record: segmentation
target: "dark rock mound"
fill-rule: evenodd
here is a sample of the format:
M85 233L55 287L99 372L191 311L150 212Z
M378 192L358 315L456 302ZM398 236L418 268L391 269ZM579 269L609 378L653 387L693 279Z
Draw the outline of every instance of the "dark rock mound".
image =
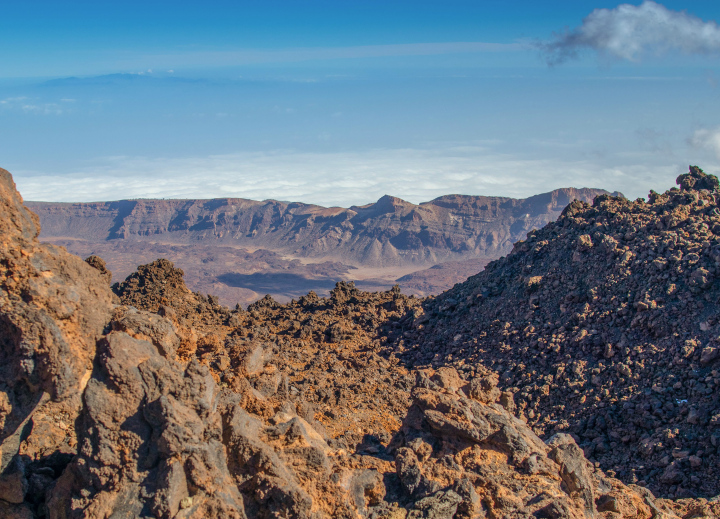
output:
M707 190L714 191L720 189L720 182L716 176L705 174L702 169L696 166L690 166L690 170L689 173L681 175L677 178L677 183L681 188L683 190Z
M181 269L175 268L172 262L165 259L159 259L149 264L139 266L136 272L132 274L124 281L113 285L113 290L124 304L154 313L159 311L161 307L169 307L173 309L176 316L183 321L211 324L221 324L231 316L227 308L221 306L216 298L212 296L205 297L201 294L191 292L187 287L183 279L184 273Z
M527 241L517 243L510 255L492 263L481 273L425 304L425 314L417 319L406 318L395 345L412 365L451 363L470 374L479 363L500 373L500 384L513 394L519 412L544 438L559 432L573 434L589 458L627 483L643 482L660 495L682 497L697 495L710 496L720 494L720 338L720 196L717 179L693 166L689 173L678 178L681 189L674 188L663 194L651 192L648 201L599 196L592 205L573 201L556 222L528 235Z
M85 259L85 262L99 271L107 281L108 285L111 283L112 277L112 272L108 270L105 261L97 255L91 255Z

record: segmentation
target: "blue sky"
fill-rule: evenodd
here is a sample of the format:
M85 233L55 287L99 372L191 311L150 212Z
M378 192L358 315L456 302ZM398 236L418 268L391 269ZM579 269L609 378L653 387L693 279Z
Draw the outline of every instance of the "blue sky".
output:
M525 196L563 186L601 187L634 197L669 187L690 162L716 173L720 164L720 31L716 22L720 9L716 1L620 3L614 2L387 1L299 2L266 0L222 2L16 2L3 5L0 27L0 166L10 170L26 200L84 201L139 197L221 197L272 198L341 205L368 203L387 193L418 203L446 193Z

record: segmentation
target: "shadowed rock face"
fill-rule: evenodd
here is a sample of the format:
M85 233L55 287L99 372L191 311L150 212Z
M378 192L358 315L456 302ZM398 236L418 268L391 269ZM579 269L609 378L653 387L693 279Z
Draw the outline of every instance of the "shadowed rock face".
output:
M143 200L74 204L33 202L28 205L40 215L43 225L43 238L60 237L96 241L120 240L229 245L263 248L307 258L331 257L351 264L373 267L434 264L442 261L481 257L497 257L510 251L513 243L523 238L529 230L541 227L558 216L564 207L573 200L590 201L596 196L607 192L602 190L567 188L524 199L451 195L417 205L386 195L373 204L348 208L326 208L307 204L237 199L191 200Z
M0 309L3 369L0 381L3 470L0 474L0 517L30 519L121 518L385 518L389 519L514 517L533 518L677 518L673 510L687 517L711 517L719 507L703 500L675 503L656 499L647 491L608 477L588 462L572 437L563 433L543 442L515 413L512 395L497 388L498 375L478 365L471 370L443 366L410 372L392 355L379 355L388 345L385 334L422 313L419 300L402 295L397 288L383 293L360 292L353 284L339 283L327 299L312 294L283 306L267 297L244 310L226 310L189 292L173 264L161 260L145 267L118 289L120 300L108 289L106 268L98 257L84 261L37 242L37 221L23 206L8 173L0 176L0 227L2 238Z
M113 296L101 274L83 261L59 248L38 243L39 225L37 216L25 208L8 171L0 170L0 447L3 453L0 468L0 500L18 505L18 510L30 510L23 503L28 495L31 503L42 502L49 485L77 450L75 423L82 406L81 394L91 374L96 342L110 318Z

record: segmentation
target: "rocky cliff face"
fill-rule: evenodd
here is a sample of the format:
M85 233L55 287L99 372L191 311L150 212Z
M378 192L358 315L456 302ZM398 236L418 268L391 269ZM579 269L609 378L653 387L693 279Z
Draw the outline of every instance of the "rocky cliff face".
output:
M642 487L626 486L588 462L570 434L558 434L544 442L517 415L509 393L497 388L498 376L480 365L459 370L445 366L410 371L393 355L379 355L388 347L387 334L422 313L421 301L394 291L363 293L351 284L339 284L326 299L312 294L284 306L267 297L244 310L228 310L187 290L178 271L166 260L144 266L113 295L108 286L108 273L99 257L83 262L59 249L39 245L37 219L24 208L8 174L2 171L0 186L3 246L0 257L2 292L0 350L4 362L0 387L3 469L0 478L0 516L10 518L225 518L480 518L484 517L621 518L711 517L719 507L704 500L673 502L656 499Z
M0 170L0 446L2 457L0 467L0 516L11 517L16 512L20 518L33 506L42 505L54 478L60 475L77 450L76 421L82 409L82 394L91 375L96 344L110 318L113 296L101 274L83 261L59 248L39 243L37 237L40 231L38 218L24 206L8 171Z
M207 243L264 248L306 258L332 258L357 265L380 267L412 264L424 265L470 257L497 257L510 251L513 243L523 238L529 230L541 227L556 218L567 204L576 199L589 202L596 196L607 192L601 190L567 188L524 199L451 195L417 205L386 195L373 204L348 208L325 208L311 205L273 201L260 202L240 199L191 200L139 200L97 203L71 204L33 202L28 206L41 217L44 238L59 237L96 241L114 240L161 241L176 243Z

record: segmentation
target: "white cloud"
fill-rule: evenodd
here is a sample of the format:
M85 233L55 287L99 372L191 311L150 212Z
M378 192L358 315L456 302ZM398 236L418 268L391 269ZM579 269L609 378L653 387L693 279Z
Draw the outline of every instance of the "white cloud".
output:
M690 139L690 143L692 147L712 152L720 161L720 127L712 129L702 129L696 130Z
M68 111L56 103L38 103L33 101L26 97L11 97L0 100L0 109L13 110L20 110L26 113L44 115L60 115Z
M653 161L651 153L623 158L620 164L605 166L589 160L555 160L523 158L495 152L484 144L428 149L380 149L361 152L317 153L285 151L178 158L113 157L98 160L95 165L63 174L51 174L40 172L13 171L21 194L28 200L63 201L91 201L130 198L205 198L234 197L260 200L273 199L330 205L348 206L369 203L387 193L415 203L454 193L477 195L525 197L563 187L595 187L622 191L629 197L645 196L650 188L661 190L673 186L675 177L688 165Z
M24 101L28 98L23 96L22 96L20 97L11 97L0 100L0 105L13 106L19 103Z
M640 5L623 4L613 9L597 9L585 18L579 27L556 35L554 39L539 44L550 64L557 64L578 56L579 51L587 49L594 50L605 56L634 61L647 52L661 54L671 51L680 51L687 54L712 54L720 52L720 28L715 21L706 21L682 11L672 11L660 4L647 0Z

